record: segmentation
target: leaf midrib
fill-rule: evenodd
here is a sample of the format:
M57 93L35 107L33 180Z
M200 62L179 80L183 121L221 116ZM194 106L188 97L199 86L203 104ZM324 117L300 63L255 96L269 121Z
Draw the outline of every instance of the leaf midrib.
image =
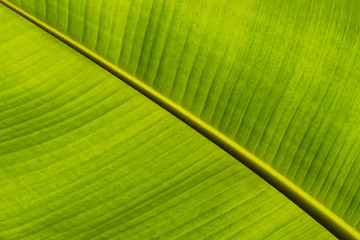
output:
M332 233L339 238L350 239L360 239L360 233L314 198L263 161L229 138L179 105L110 62L104 58L55 29L34 17L6 0L0 0L1 3L60 40L111 73L172 114L204 136L238 160L255 173L274 187L302 209Z

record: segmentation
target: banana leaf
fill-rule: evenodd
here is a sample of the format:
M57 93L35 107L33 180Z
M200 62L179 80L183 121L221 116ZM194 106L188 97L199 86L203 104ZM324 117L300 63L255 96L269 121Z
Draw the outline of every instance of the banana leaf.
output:
M112 65L137 79L148 88L216 130L215 134L231 140L235 146L246 149L311 197L332 214L350 234L336 236L356 238L360 229L359 90L360 65L359 56L359 3L352 1L270 1L118 1L79 0L75 1L9 1L38 21L78 45L76 52L5 7L1 7L1 56L1 114L1 213L0 237L6 239L67 239L71 238L128 239L178 238L189 239L297 239L330 239L330 233L262 179L272 182L259 172L253 173L228 154L182 122L144 96L80 54L85 53L103 58L106 66ZM316 219L336 235L327 220ZM207 130L193 128L212 140ZM303 208L301 201L288 197ZM231 154L231 150L214 141Z

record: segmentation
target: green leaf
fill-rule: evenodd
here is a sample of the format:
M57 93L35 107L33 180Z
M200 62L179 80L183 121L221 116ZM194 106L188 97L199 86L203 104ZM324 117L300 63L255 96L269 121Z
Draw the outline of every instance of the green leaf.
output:
M190 239L211 238L218 239L227 237L238 238L250 237L275 239L283 235L292 239L314 235L320 239L331 238L329 233L292 203L260 178L205 138L173 116L86 58L0 5L0 54L1 58L0 127L0 184L1 239L70 239L109 238L126 239L175 238Z
M315 198L354 228L360 230L360 188L359 139L359 80L360 75L359 46L359 3L351 0L339 4L335 1L271 1L266 3L258 1L145 1L97 1L93 0L73 1L14 1L13 3L81 44L132 75L217 129L226 136L234 140L236 147L221 146L226 149L244 147ZM29 132L48 126L44 123L34 128L27 126ZM7 136L27 134L25 130L17 133L6 133ZM18 148L22 143L15 143L11 148ZM65 127L57 132L67 131ZM53 135L52 130L45 134ZM209 137L205 130L204 135Z

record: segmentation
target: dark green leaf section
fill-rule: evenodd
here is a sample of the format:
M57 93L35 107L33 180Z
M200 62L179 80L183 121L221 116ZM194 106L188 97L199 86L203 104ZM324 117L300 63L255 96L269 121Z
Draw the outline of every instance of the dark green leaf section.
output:
M211 142L158 106L80 54L36 27L0 4L0 214L0 239L189 239L277 239L281 238L296 239L328 239L333 236L295 205L261 179Z
M15 4L94 51L154 88L236 141L313 196L355 228L360 230L360 122L360 37L360 2L356 0L338 0L303 1L273 0L269 1L249 0L156 1L140 0L123 1L119 0L103 1L93 0L61 1L39 0L11 0Z

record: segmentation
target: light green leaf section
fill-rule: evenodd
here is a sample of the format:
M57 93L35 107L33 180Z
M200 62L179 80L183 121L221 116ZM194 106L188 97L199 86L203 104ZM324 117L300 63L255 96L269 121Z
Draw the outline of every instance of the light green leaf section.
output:
M211 142L163 109L94 63L0 4L0 239L253 239L332 239L332 235L304 212L259 177Z
M360 230L360 77L360 2L356 0L297 0L293 1L283 0L260 1L256 0L213 0L183 1L113 0L109 1L87 0L68 1L30 0L10 0L15 4L84 45L160 92L216 128L267 163L318 200L356 229Z

